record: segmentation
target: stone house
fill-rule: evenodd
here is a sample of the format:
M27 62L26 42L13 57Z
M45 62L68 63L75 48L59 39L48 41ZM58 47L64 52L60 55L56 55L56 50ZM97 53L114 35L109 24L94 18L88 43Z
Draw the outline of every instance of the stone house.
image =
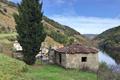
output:
M89 47L81 45L82 44L72 44L72 45L65 47L54 50L52 50L50 54L51 54L52 57L50 57L50 61L55 63L56 64L57 64L65 68L72 68L81 69L85 68L96 71L97 70L99 66L98 55L98 50L94 48Z

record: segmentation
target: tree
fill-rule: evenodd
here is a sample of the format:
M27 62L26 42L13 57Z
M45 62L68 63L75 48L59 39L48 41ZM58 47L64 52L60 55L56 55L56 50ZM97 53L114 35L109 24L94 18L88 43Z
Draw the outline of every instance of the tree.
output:
M18 10L19 14L15 14L14 16L16 24L17 24L16 26L16 30L18 34L17 39L20 44L21 45L23 49L22 53L24 57L23 56L23 61L28 64L31 65L33 65L35 63L36 59L35 57L39 52L41 45L41 44L44 40L46 36L42 22L43 13L42 12L42 2L39 3L39 0L21 0L23 1L19 4L18 5Z

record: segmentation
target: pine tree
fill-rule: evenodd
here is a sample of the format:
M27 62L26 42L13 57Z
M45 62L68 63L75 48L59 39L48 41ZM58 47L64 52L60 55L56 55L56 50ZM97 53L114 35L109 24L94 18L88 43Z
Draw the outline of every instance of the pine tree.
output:
M18 34L17 39L21 46L22 46L23 50L22 52L24 57L23 60L26 63L30 65L33 65L34 64L36 60L35 56L36 56L37 53L38 55L41 45L41 44L44 40L46 36L42 22L43 13L42 12L42 2L41 2L38 0L21 0L23 1L19 4L18 5L18 10L19 14L15 14L14 16L16 24L16 30Z

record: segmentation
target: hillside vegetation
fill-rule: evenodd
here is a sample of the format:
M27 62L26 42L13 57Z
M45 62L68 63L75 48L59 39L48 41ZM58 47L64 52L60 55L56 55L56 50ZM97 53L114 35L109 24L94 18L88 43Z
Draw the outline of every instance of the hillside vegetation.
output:
M106 51L109 55L115 59L117 63L120 63L120 52L119 54L120 50L120 26L113 28L106 31L96 37L96 38L94 39L99 41L99 46L102 50Z
M62 25L57 22L55 22L55 21L48 18L44 16L43 18L43 22L45 27L45 29L47 33L47 35L54 39L56 41L62 44L70 43L68 42L72 39L74 39L75 42L80 42L84 44L88 44L88 43L84 36L82 35L78 32L71 28L67 26Z
M70 41L77 42L84 44L86 44L86 45L90 43L78 32L71 28L67 26L62 25L44 16L43 19L43 21L44 27L46 31L48 36L52 38L55 42L54 44L57 42L60 44L66 45L70 43ZM10 6L9 2L7 2L3 0L1 0L0 3L0 33L4 33L15 32L15 22L13 16L14 13L18 13L17 10L17 8L15 4L13 2ZM49 44L48 46L50 46Z

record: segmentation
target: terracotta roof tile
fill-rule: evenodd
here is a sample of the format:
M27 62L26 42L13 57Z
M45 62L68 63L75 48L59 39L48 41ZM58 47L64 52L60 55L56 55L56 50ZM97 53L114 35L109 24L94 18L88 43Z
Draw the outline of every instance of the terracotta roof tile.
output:
M93 53L97 53L99 51L95 48L88 47L80 44L72 44L72 45L65 47L57 49L55 50L58 52L69 54L83 53L86 54Z

